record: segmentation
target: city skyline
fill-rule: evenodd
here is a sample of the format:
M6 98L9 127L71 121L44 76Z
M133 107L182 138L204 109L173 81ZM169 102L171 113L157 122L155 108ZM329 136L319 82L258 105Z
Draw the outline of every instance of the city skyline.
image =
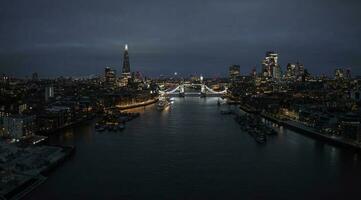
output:
M267 72L271 78L276 75L272 73L276 73L277 79L279 79L287 77L289 72L289 67L293 65L301 65L304 69L304 65L298 60L295 62L289 62L284 66L278 64L279 54L278 52L270 51L265 52L266 57L261 62L260 67L255 66L247 71L242 67L238 64L230 64L221 69L222 73L214 74L208 74L209 78L224 78L228 76L229 72L227 71L228 67L237 66L239 71L239 75L244 76L252 76L256 75L263 76L269 76L264 74L266 70L271 72ZM120 66L116 65L107 65L104 67L108 69L112 68L114 76L123 77L130 77L132 73L142 73L136 70L132 71L130 67L130 61L129 57L128 44L125 44L124 47ZM348 67L336 67L327 73L323 72L316 74L309 74L310 76L317 77L333 77L338 76L335 74L341 73L340 70L342 70L342 73L348 73L349 77L347 78L358 77L361 75L359 74L353 74L352 68ZM151 78L164 77L181 77L185 78L189 77L200 76L207 74L208 73L197 72L182 74L176 70L167 74L162 73L152 76L144 75ZM52 77L44 76L39 78L45 79L61 77L74 78L83 78L87 77L90 78L99 77L103 76L102 72L97 72L97 74L81 74L78 76L64 75L66 76L60 75ZM276 62L276 66L277 72L273 72L273 66L268 66L269 69L265 69L265 62L268 63L269 55L273 59L275 59L271 56L276 56L276 60L270 62ZM35 77L30 77L35 75L38 79L38 72L32 72L32 74L26 74L24 77L14 76L10 73L9 74L3 73L2 75L8 76L11 78L25 78L29 79ZM310 72L306 69L308 74ZM119 72L116 72L118 68Z
M361 51L360 0L196 0L136 0L66 0L60 1L38 0L3 1L0 7L0 200L79 199L252 199L358 199L361 195Z
M191 4L187 1L183 2L174 2L160 1L156 4L145 2L139 4L126 1L108 1L102 4L92 1L85 6L83 1L74 2L64 1L58 5L45 1L27 2L7 2L2 6L0 15L2 20L0 35L0 66L3 73L25 77L36 71L40 77L79 76L102 73L104 66L113 65L119 69L123 61L119 54L125 43L130 45L131 64L134 71L141 71L145 74L153 77L163 74L171 74L175 72L182 74L203 74L207 76L225 76L229 65L235 64L240 65L242 74L248 74L255 66L260 72L262 60L266 51L278 52L280 65L284 71L287 63L302 62L311 74L323 74L332 75L335 69L341 67L350 68L355 76L361 74L360 61L361 50L359 46L361 29L357 24L357 19L361 17L358 11L361 2L355 1L342 2L338 1L285 1L277 0L270 3L266 1L227 1L222 3L215 1L202 1Z

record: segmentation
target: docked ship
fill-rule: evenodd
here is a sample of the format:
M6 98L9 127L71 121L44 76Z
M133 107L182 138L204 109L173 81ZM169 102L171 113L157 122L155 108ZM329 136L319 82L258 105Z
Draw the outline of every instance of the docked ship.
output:
M163 110L169 106L170 104L170 102L166 99L161 99L163 100L159 100L157 104L157 109L159 110Z

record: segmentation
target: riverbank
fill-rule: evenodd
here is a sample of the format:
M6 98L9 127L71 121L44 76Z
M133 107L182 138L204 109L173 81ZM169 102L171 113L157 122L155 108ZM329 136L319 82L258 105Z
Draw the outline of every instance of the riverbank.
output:
M346 148L360 152L361 152L361 144L356 142L351 141L346 139L334 136L329 136L321 133L316 130L301 123L296 121L279 119L267 114L267 113L260 112L256 112L254 108L250 108L245 106L240 106L241 110L247 113L254 114L258 115L264 118L281 126L283 126L298 133L317 139L318 139L333 145Z
M6 155L12 152L16 152L19 157L15 160L8 159L5 166L1 166L2 170L0 177L1 180L0 199L22 199L43 183L45 182L50 173L62 164L75 153L75 147L71 146L38 146L32 147L32 146L24 148L17 147L11 144L3 145L3 154Z
M125 110L134 108L146 106L156 103L158 100L158 98L154 98L156 99L152 99L142 102L135 103L126 105L117 106L115 106L121 110Z
M306 126L301 123L293 121L288 120L283 122L283 125L288 128L302 134L310 136L316 139L319 139L334 145L347 148L361 152L361 144L356 142L351 141L346 139L335 136L330 136L320 133L316 130L312 128Z
M327 194L338 197L334 193L342 195L348 194L360 196L361 190L361 185L357 184L361 170L361 164L353 152L344 150L328 145L319 145L315 140L300 134L293 133L276 135L269 139L266 145L259 145L248 133L242 132L239 125L234 121L232 116L225 116L220 114L221 109L228 109L227 105L217 106L218 98L207 98L194 97L190 98L175 98L171 110L160 112L152 105L145 108L134 109L142 112L141 118L128 125L122 134L100 134L92 129L93 125L75 128L70 135L68 131L64 131L64 137L53 137L51 142L62 144L76 144L76 155L50 174L49 179L42 184L25 199L31 200L46 199L92 199L173 199L181 198L196 199L221 199L228 195L233 199L258 199L264 197L271 199L287 199L295 195L301 199L306 199L317 191L323 191ZM358 187L350 192L341 189L346 188ZM103 186L99 186L99 180L103 180ZM293 183L293 187L284 187ZM317 196L313 199L322 199ZM284 127L285 132L289 131Z
M59 132L66 129L78 126L91 121L95 119L97 116L94 114L92 115L78 119L76 121L69 123L67 123L63 125L53 129L40 131L37 132L38 135L43 135L47 136L58 133Z

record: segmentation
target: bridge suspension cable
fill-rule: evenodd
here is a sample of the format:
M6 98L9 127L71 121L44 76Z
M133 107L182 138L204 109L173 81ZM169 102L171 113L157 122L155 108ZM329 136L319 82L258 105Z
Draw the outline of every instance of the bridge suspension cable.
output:
M218 92L213 90L213 89L210 88L206 85L204 85L205 87L210 93L215 94L223 94L227 93L227 88L224 88L226 89L222 91L218 91Z
M227 93L227 87L225 90L221 91L215 91L207 86L208 85L202 84L201 85L202 87L203 85L205 89L212 94L223 94ZM171 90L167 91L168 90L162 91L159 92L162 94L174 94L177 90L181 91L180 90L183 86L183 89L185 84L180 84L182 85L179 85L175 88ZM191 85L196 85L194 84L193 84Z
M170 94L175 92L180 89L181 85L178 85L177 87L172 90L168 91L167 90L163 91L160 91L161 94Z

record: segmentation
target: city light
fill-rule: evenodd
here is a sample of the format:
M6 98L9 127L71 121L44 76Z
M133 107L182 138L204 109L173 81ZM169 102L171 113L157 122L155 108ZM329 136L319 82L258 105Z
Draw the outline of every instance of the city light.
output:
M0 200L21 199L223 199L361 199L361 164L360 160L361 146L361 30L361 1L307 1L301 0L277 1L216 1L212 0L192 1L108 1L64 0L55 3L51 1L3 1L1 5L0 52Z

